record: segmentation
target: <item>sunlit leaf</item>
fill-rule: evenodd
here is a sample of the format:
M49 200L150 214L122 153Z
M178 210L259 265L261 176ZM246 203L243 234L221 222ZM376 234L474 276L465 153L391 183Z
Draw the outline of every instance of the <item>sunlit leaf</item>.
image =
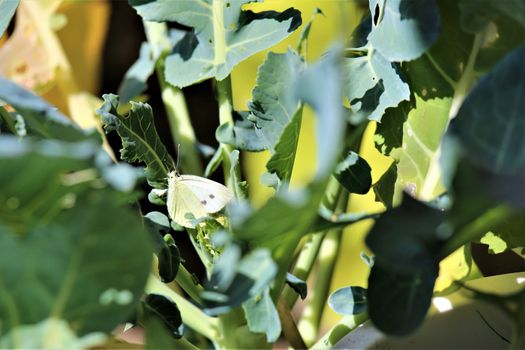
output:
M7 28L18 6L19 2L19 0L0 0L0 36L1 38L4 33L4 32Z
M278 313L269 292L269 288L267 288L261 293L251 298L242 305L250 331L257 333L266 333L266 338L269 343L274 342L278 339L281 333L281 325Z
M339 314L344 315L353 315L365 312L367 308L367 304L366 289L356 286L352 286L350 287L344 287L337 290L331 294L328 300L328 304L333 310Z

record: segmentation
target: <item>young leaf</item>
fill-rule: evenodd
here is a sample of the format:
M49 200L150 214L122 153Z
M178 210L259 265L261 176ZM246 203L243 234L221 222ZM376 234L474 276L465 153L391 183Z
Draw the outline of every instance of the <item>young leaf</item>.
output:
M273 343L278 339L281 333L281 325L278 313L269 292L269 288L267 286L261 294L256 295L245 302L242 305L250 331L257 333L265 333L268 343Z
M365 194L369 191L372 182L371 169L367 162L356 153L352 151L350 151L344 160L337 165L334 172L335 177L350 193Z
M344 315L353 315L365 312L367 308L367 304L366 289L356 286L352 286L350 287L344 287L337 290L331 294L328 300L328 304L332 309L339 314Z
M383 55L389 62L398 61L409 61L417 58L427 50L437 39L440 33L440 21L439 10L434 0L419 1L407 0L371 0L369 3L373 28L368 36L369 43Z
M451 126L451 131L458 136L469 158L487 171L500 174L514 175L525 171L525 124L522 117L525 112L525 102L521 92L525 87L525 68L522 63L525 59L525 45L508 54L494 69L491 73L482 78L466 98Z
M163 283L168 283L173 281L176 277L179 267L181 260L180 253L178 248L175 242L170 234L166 234L164 237L165 245L161 250L158 255L158 264L159 274L160 278Z
M19 2L19 0L0 0L0 37L2 37L10 22L12 17L13 17L18 6Z
M290 183L294 163L298 144L301 125L302 113L302 108L299 108L295 113L293 117L284 130L278 142L275 146L275 152L266 164L267 171L271 174L276 174L280 183Z
M184 331L184 326L182 322L182 317L176 304L165 296L156 294L148 294L143 303L144 312L146 318L156 318L162 321L163 325L169 329L170 333L176 338L181 338Z
M54 107L50 105L40 97L10 81L0 77L0 100L9 104L23 117L30 132L42 137L68 141L77 141L88 138L95 138L98 137L95 130L87 131L83 130L62 114Z
M152 111L150 106L146 104L132 102L132 109L127 117L122 116L117 112L118 102L118 95L107 94L103 96L105 102L97 112L102 118L106 132L117 131L122 140L121 159L131 163L138 161L144 162L146 166L145 170L148 182L152 187L159 188L166 188L166 182L169 172L175 168L173 160L160 140L155 127Z
M234 66L256 53L274 45L290 35L301 23L300 11L290 8L282 12L268 11L256 13L249 10L242 10L242 6L251 0L210 1L212 0L182 1L161 0L154 2L146 2L142 0L130 0L130 3L145 20L152 21L172 21L194 29L189 33L174 46L174 52L166 58L166 80L177 87L184 87L203 80L214 77L218 80L222 80L229 75Z

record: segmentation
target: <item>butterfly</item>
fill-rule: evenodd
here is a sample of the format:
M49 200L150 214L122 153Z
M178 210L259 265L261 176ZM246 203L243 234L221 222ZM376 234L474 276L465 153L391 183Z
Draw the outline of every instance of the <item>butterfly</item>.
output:
M233 197L233 192L223 185L219 183L203 177L192 175L181 175L176 171L172 171L168 175L167 207L169 216L178 224L185 227L195 228L194 219L198 219L220 211ZM193 215L193 219L189 214L188 213Z

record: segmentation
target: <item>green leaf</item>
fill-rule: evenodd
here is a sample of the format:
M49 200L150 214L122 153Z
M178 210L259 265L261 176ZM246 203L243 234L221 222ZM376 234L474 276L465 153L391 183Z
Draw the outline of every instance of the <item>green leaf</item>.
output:
M260 136L255 124L252 120L253 116L248 113L250 112L233 112L234 124L224 123L219 126L216 131L216 140L222 143L228 144L237 149L254 152L258 152L267 149L267 145Z
M294 52L290 50L283 54L269 53L266 59L259 68L256 85L252 92L252 100L249 104L250 111L253 115L259 137L266 148L273 154L276 146L282 138L284 131L294 118L299 107L299 101L298 97L294 92L295 85L298 78L304 71L306 67L304 60Z
M382 332L392 336L405 336L413 332L422 322L430 306L435 281L438 275L438 269L437 265L424 268L417 268L412 271L403 272L392 270L385 266L376 263L372 268L369 276L367 293L368 301L368 313L373 324Z
M367 162L356 153L352 151L350 151L344 160L337 165L334 172L335 177L343 187L351 193L365 194L369 191L372 182L371 169Z
M117 112L118 102L118 95L108 94L103 96L105 102L103 106L96 112L101 116L106 132L117 131L122 140L123 147L120 151L121 159L130 163L138 161L142 162L146 164L145 170L148 182L152 187L159 188L166 188L167 174L175 168L173 160L162 143L155 128L152 110L150 106L146 104L132 102L132 107L127 117L122 116Z
M166 246L163 237L164 234L170 232L170 225L168 217L164 214L156 211L152 211L144 215L144 224L150 235L154 248L154 252L158 254Z
M34 218L25 234L17 237L10 229L5 218L0 221L0 265L2 269L0 285L0 313L3 322L2 333L23 324L33 324L50 317L67 320L73 331L80 336L94 331L109 332L128 317L142 293L151 265L151 248L147 237L136 214L121 205L121 194L104 190L91 190L77 196L73 207L55 212L51 224L46 217ZM37 169L56 169L58 164L49 158L46 164ZM19 193L32 193L40 201L45 194L28 190ZM19 168L19 174L31 174L27 169ZM125 231L125 240L121 239Z
M230 155L230 172L232 180L231 181L234 185L234 192L237 198L242 199L247 198L248 194L248 186L247 182L242 180L241 176L240 154L239 150L234 150Z
M231 245L224 250L214 264L212 274L209 281L205 284L205 291L200 294L204 300L205 311L210 314L221 314L227 312L233 308L242 304L250 298L263 292L270 284L273 280L277 271L277 267L271 257L270 252L266 249L257 248L241 258L239 246Z
M315 17L319 14L325 16L321 9L319 8L315 8L308 22L304 24L300 34L297 46L297 50L299 54L301 54L303 49L306 50L309 36Z
M525 68L522 63L525 59L525 45L508 54L494 69L491 73L482 78L466 98L451 126L452 132L457 135L466 152L467 156L482 168L494 173L512 175L525 172L525 124L522 117L525 112L525 101L522 97L522 91L525 87Z
M161 321L157 318L149 317L143 321L145 333L145 349L149 350L170 349L175 349L175 343L173 337L169 334L167 329Z
M169 283L173 281L176 277L179 267L181 260L180 253L178 248L175 242L170 234L166 234L164 237L165 245L161 250L158 255L158 266L159 274L160 278L163 283Z
M439 227L444 220L445 215L442 211L430 207L405 195L402 205L386 212L378 219L366 238L366 243L375 255L375 261L385 266L392 270L411 271L419 269L425 266L435 266L438 261L438 253L441 246L441 239L439 235Z
M130 0L130 3L145 20L152 21L173 21L193 29L175 45L173 53L166 58L166 80L177 87L184 87L203 80L214 77L218 80L222 80L228 76L235 65L256 53L274 45L290 35L301 23L300 11L290 8L282 12L268 11L255 13L250 10L241 10L243 5L251 0L233 0L213 1L209 0L185 1L160 0L156 1L142 0Z
M332 310L339 314L344 315L353 315L365 312L367 308L367 304L366 289L356 286L352 286L350 287L344 287L337 290L331 294L328 300L328 304Z
M370 50L367 56L347 58L344 59L345 65L345 79L346 77L344 92L350 103L353 113L362 115L361 119L367 118L371 120L380 121L387 108L397 106L401 101L408 100L410 96L410 91L408 86L399 76L397 65L388 61L378 51Z
M67 141L76 141L88 138L96 138L100 141L100 138L95 130L85 131L81 129L70 120L59 112L58 109L50 105L40 97L10 81L0 77L0 100L10 104L24 119L27 127L31 133L46 138L52 138Z
M290 182L298 144L302 117L302 107L295 112L294 116L283 131L283 132L278 142L275 146L274 153L268 161L266 167L270 174L276 174L280 183L288 183Z
M375 201L380 202L384 204L386 208L392 208L394 205L395 196L396 192L397 172L397 166L395 162L393 162L377 182L373 185L373 189L375 194Z
M345 123L341 104L343 87L341 53L340 48L336 47L331 50L318 62L314 65L310 66L299 78L295 87L296 94L304 103L308 104L315 110L317 118L316 128L317 148L317 153L318 167L316 171L316 179L325 179L332 173L333 167L340 154L345 132Z
M12 17L13 17L17 8L19 4L19 0L0 0L0 37L2 37L10 22Z
M127 70L118 89L119 100L119 104L123 105L146 90L148 86L147 81L154 72L156 63L158 58L154 56L154 52L151 47L146 41L141 46L138 60Z
M251 298L242 305L250 331L257 333L265 333L267 341L271 343L275 342L279 337L281 333L281 325L278 313L270 295L268 286L262 293Z
M182 322L182 317L176 304L166 296L155 294L148 294L143 302L143 306L146 319L149 318L155 318L162 321L163 325L169 330L171 335L177 339L182 337L184 330L184 326Z
M461 0L459 3L459 7L461 11L461 20L463 29L471 33L475 33L484 29L488 23L497 19L498 17L503 16L513 19L518 24L525 28L525 3L520 0L508 0L504 1L494 0Z
M434 0L421 1L405 0L371 0L369 3L372 21L372 29L368 37L369 43L383 55L389 62L398 61L409 61L417 58L425 52L437 39L440 33L440 21L439 10Z
M493 248L494 252L497 253L503 248L504 249L525 248L525 236L523 233L523 228L525 224L525 213L522 211L497 225L491 229L493 236L492 246L497 243L500 248ZM482 243L488 244L482 237L481 242ZM484 237L486 241L488 232ZM501 247L504 243L505 247Z
M440 142L448 123L448 116L451 103L451 98L424 100L415 94L415 107L409 111L406 120L403 125L403 139L401 147L392 150L391 155L397 162L398 181L415 197L424 200L430 200L445 191L440 182L439 153ZM433 128L428 127L430 121Z
M303 300L306 298L307 294L307 286L306 282L302 280L290 273L286 273L286 284L288 284L301 298Z

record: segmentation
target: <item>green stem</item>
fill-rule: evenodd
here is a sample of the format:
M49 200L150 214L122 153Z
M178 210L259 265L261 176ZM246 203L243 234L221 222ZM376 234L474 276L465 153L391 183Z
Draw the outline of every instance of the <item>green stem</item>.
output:
M196 306L190 302L184 297L178 294L164 284L156 277L151 275L146 288L146 293L158 293L170 297L177 305L181 313L184 324L211 340L215 340L219 337L218 332L218 328L219 324L217 319L211 317L205 314Z
M301 251L294 267L292 274L303 280L307 279L312 269L319 252L320 248L325 236L325 233L318 233L312 235ZM289 286L286 286L282 297L286 306L292 309L299 295Z
M306 345L298 329L290 309L285 303L282 298L278 303L277 307L280 321L281 321L282 331L284 336L287 340L290 345L293 349L307 349Z
M261 333L253 333L249 331L242 307L238 307L225 314L219 315L219 332L218 337L215 338L215 345L216 349L223 349L227 350L232 349L269 349L271 345L266 342L266 336Z
M188 270L181 264L179 267L175 281L193 300L199 303L202 301L200 294L203 289L201 285L196 285L192 276Z
M316 274L316 278L312 292L310 301L303 311L303 317L300 321L298 326L301 333L306 344L310 346L315 342L320 326L322 316L328 295L335 267L339 253L343 230L342 228L329 230L324 239L318 256L319 262L319 268ZM349 196L348 192L343 190L335 178L331 178L326 194L325 201L325 206L332 210L337 214L346 211Z
M232 125L234 124L233 115L233 104L231 80L230 75L223 80L216 82L217 90L217 96L219 107L219 119L220 125L228 123ZM235 193L236 197L244 197L244 194L240 193L237 185L234 180L242 178L238 167L234 170L235 174L231 174L231 154L233 150L232 146L221 143L220 147L221 147L224 153L223 160L223 168L226 185Z
M309 349L314 350L329 349L333 347L345 336L353 330L363 323L368 320L368 315L365 313L349 316L345 316L335 325L320 339Z
M199 348L183 337L184 338L177 339L173 339L173 342L177 350L198 350Z
M194 132L183 92L179 89L169 84L165 79L164 71L165 65L165 58L171 49L168 37L167 27L165 23L157 23L144 21L146 35L154 53L158 59L155 68L161 91L161 96L167 115L171 133L174 144L180 144L181 151L179 167L185 172L200 175L203 171L198 150L196 137Z

